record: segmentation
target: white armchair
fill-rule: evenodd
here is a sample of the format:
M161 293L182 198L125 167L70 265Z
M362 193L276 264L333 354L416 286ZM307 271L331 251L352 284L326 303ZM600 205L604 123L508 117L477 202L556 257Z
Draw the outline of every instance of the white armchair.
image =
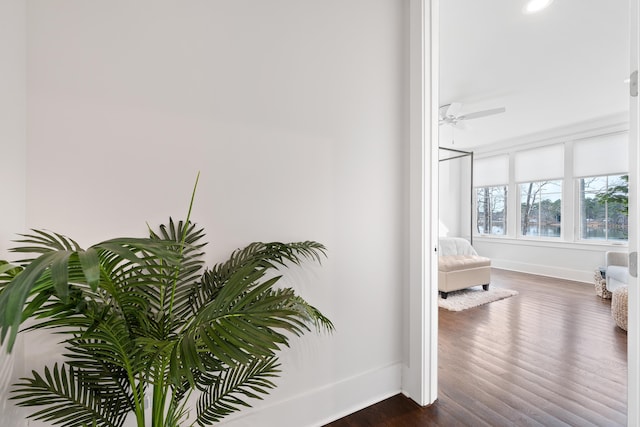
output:
M613 292L615 289L628 284L629 279L628 262L628 254L625 252L616 252L610 251L606 253L606 289Z

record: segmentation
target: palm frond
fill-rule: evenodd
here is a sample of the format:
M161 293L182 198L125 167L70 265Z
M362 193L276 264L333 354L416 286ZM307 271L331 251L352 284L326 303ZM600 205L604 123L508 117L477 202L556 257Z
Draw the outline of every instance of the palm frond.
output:
M33 234L21 234L22 238L15 242L23 245L11 249L12 252L21 253L40 253L40 254L53 251L77 251L81 249L79 245L73 240L67 237L57 233L49 232L42 230L32 229Z
M224 364L230 366L247 363L255 356L267 357L272 356L283 346L288 346L289 336L284 332L299 335L309 330L309 324L321 325L330 331L334 326L313 307L309 305L290 288L273 289L280 277L264 279L266 271L258 266L262 263L258 262L247 265L233 273L220 290L216 298L206 303L190 320L175 347L172 354L170 371L172 380L177 384L185 378L190 382L194 382L193 369L204 371L207 365Z
M80 282L88 284L93 290L97 289L96 273L102 271L106 267L128 279L123 283L153 284L167 276L158 276L146 269L146 263L155 259L161 259L170 265L174 265L179 261L179 257L166 242L152 239L121 238L108 240L93 246L87 251L80 249L74 241L58 234L36 231L35 234L25 236L22 242L28 245L13 249L19 252L32 252L41 253L37 258L26 261L21 271L0 286L0 342L4 342L8 334L8 350L12 349L19 326L23 319L24 307L30 295L50 292L68 304L70 282ZM31 304L29 308L31 314L40 308ZM38 299L37 302L44 304L45 299ZM135 281L130 279L135 276Z
M51 252L45 253L31 262L3 288L0 294L0 341L3 343L9 333L7 349L12 350L19 326L22 321L22 314L25 303L32 289L37 281L43 274L45 270L49 268L51 264L67 256L67 251L61 253L57 252ZM53 280L49 285L53 288Z
M274 351L266 349L258 343L252 342L246 339L246 335L235 336L230 324L238 323L242 317L248 315L240 310L234 310L234 302L249 288L253 286L265 274L250 266L238 271L216 299L211 301L194 316L190 318L187 326L180 336L172 355L170 368L172 380L177 384L181 383L184 377L193 382L192 370L196 369L201 371L205 371L205 363L202 357L212 353L220 361L229 365L235 365L239 363L247 363L251 358L251 352L255 351L262 355L271 355ZM276 279L271 279L266 286L270 286ZM258 336L262 331L257 331Z
M276 269L280 266L285 266L289 263L296 264L300 264L302 260L306 259L321 262L322 256L326 256L326 248L322 244L312 241L287 243L273 242L269 243L255 242L250 244L244 248L234 251L227 261L215 265L211 268L211 272L222 278L228 277L232 273L247 264L252 263L258 263L261 268L268 269Z
M154 239L174 242L178 245L184 244L186 251L192 251L201 250L207 243L197 244L204 236L204 229L198 228L196 224L190 221L186 224L182 221L178 221L177 226L171 217L168 225L163 224L159 226L159 231L157 232L150 229L150 237Z
M331 320L315 307L311 305L305 300L299 296L296 295L287 302L291 304L291 308L299 313L300 317L305 318L307 322L314 324L316 330L319 331L331 332L335 330L335 327Z
M274 242L270 243L255 242L233 252L227 261L215 265L204 273L198 286L192 287L190 292L184 295L189 299L193 312L197 312L207 302L217 298L219 292L226 284L230 276L247 265L251 265L260 270L278 269L278 267L287 266L287 262L298 266L304 259L321 262L322 256L326 256L326 248L320 243L313 241L285 243Z
M111 400L110 404L114 405L118 410L123 410L134 411L134 404L131 389L128 380L127 372L123 369L98 357L92 352L90 347L83 345L85 340L76 339L74 340L68 340L66 348L68 353L64 354L67 360L67 365L75 369L78 374L79 379L89 388L93 389L97 396L103 396L107 397Z
M16 384L13 390L11 399L18 401L16 405L25 407L36 406L44 406L45 408L29 415L29 418L46 421L65 427L78 427L95 422L95 425L102 427L119 427L123 425L128 408L120 408L116 403L121 399L116 390L101 387L99 395L95 393L95 387L88 387L77 370L71 367L67 370L63 365L60 369L56 363L52 370L45 366L44 376L32 370L32 378L22 378L22 382Z
M116 315L112 315L102 319L98 322L95 322L90 329L84 332L80 340L76 340L74 344L79 347L87 351L91 352L92 356L104 362L117 366L132 375L139 373L144 371L147 361L144 350L138 343L135 336L131 334L125 319Z
M223 371L202 377L202 382L208 385L197 401L197 415L196 422L201 426L206 426L219 421L224 417L244 407L251 407L246 398L255 399L262 399L262 395L268 394L276 385L270 380L279 375L279 365L276 357L268 357L266 358L256 358L248 363L229 368Z
M198 242L204 237L204 230L197 227L195 223L180 221L176 224L171 217L169 224L160 226L158 232L150 231L150 237L170 244L180 255L180 262L177 270L173 272L173 276L168 279L166 288L155 289L156 295L154 299L156 303L155 308L159 311L166 307L170 307L170 311L176 314L176 318L181 318L184 312L185 300L182 296L185 288L190 289L191 285L199 279L204 264L202 248L207 244ZM165 267L161 264L148 267L160 270Z
M22 267L8 262L4 260L0 260L0 287L4 283L8 282L23 269Z

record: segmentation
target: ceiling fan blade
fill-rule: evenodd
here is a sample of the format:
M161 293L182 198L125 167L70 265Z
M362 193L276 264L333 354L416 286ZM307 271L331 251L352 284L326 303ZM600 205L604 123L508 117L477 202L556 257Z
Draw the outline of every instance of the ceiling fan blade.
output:
M467 114L458 117L459 120L468 120L498 114L503 113L506 111L506 107L502 107L498 108L487 110L480 111Z
M457 102L452 102L454 103L449 104L448 108L446 112L446 116L451 116L456 117L460 111L462 107L462 104Z

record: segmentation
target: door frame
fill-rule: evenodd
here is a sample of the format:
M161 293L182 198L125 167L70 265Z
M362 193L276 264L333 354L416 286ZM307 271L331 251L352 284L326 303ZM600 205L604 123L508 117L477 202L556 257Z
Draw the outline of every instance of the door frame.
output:
M640 331L640 291L638 287L638 277L630 277L628 291L628 321L627 344L628 394L627 398L628 406L628 418L627 425L632 426L640 426ZM640 117L639 98L630 96L629 139L629 169L630 173L629 188L629 216L634 219L629 222L629 244L630 262L635 261L636 265L638 260L637 254L640 249L640 228L638 222L640 218L640 137L639 127ZM630 67L629 74L639 69L640 51L640 15L639 0L629 0L630 32Z
M438 10L439 0L409 0L409 202L409 279L406 303L408 318L406 318L405 347L406 355L402 373L402 392L422 406L429 405L437 399L438 370L437 360L438 340L437 273L438 202L438 124L436 115L438 98Z

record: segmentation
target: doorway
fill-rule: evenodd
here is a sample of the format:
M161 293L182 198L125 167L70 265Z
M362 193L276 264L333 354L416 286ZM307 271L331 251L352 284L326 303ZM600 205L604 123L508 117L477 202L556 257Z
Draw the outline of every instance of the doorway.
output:
M630 404L629 409L629 425L637 425L640 418L638 414L638 409L634 403L638 401L638 333L637 329L638 309L638 301L637 284L633 278L630 288L630 304L632 307L630 315L630 324L635 320L635 324L630 326L629 335L629 400ZM632 164L630 165L631 179L630 181L637 184L639 180L637 171L638 155L637 142L638 136L636 131L638 116L637 105L634 110L634 106L635 102L632 102L631 114L632 116L630 152L632 159ZM508 91L492 90L485 86L486 93L494 96L491 97L476 95L475 97L471 97L468 105L478 108L495 108L499 106L491 103L497 99L505 101L508 97ZM461 21L466 17L472 20L467 22L477 22L482 11L475 9L482 7L481 2L474 2L469 1L464 2L468 7L458 8L456 19ZM451 7L459 2L440 2L434 0L428 5L434 10L439 12L439 16L432 17L431 28L443 28L442 14L447 12L442 7ZM634 22L631 33L632 44L634 46L633 52L637 52L637 19L638 11L637 0L630 0L631 15ZM490 127L485 121L485 124L477 124L478 135L475 141L480 141L493 138L495 139L497 135L490 135ZM629 242L629 251L634 252L638 246L638 230L631 228ZM505 82L510 81L515 78L521 79L521 84L529 83L520 75L516 75L505 73L503 68L495 72L500 74ZM630 214L634 218L638 218L638 201L634 193L630 197ZM463 145L466 137L462 137L458 136L459 137L450 139L457 142L457 148L468 148ZM486 54L491 48L487 46L484 50L480 49L468 56L475 57L478 55ZM466 68L473 71L476 79L481 72L477 67L467 66ZM435 44L430 51L444 50L445 46L441 44ZM496 14L496 19L508 22L513 22L504 18L501 12ZM495 31L495 27L484 25L485 32L491 33ZM537 138L548 138L549 134L545 135L543 131L537 131ZM443 100L439 99L438 106L452 102L452 99ZM460 37L463 43L468 43L473 38L465 37ZM528 57L519 57L523 62L528 63L532 59ZM432 126L434 126L433 122L437 120L436 115L432 110ZM637 55L632 55L633 64L637 63ZM435 167L436 162L431 157L431 168ZM432 237L431 246L437 245L434 238L432 233ZM458 51L469 51L463 45ZM461 90L465 89L465 85L457 85ZM442 72L439 78L441 82L444 78ZM508 2L514 7L517 2ZM628 13L628 9L624 9L625 17ZM432 213L437 219L437 211ZM558 6L560 2L556 2L553 6ZM438 310L434 306L432 302L432 309ZM550 70L544 69L543 74ZM627 53L631 48L627 47ZM432 40L438 41L437 37ZM629 221L635 224L636 221ZM529 64L535 64L535 61ZM494 100L489 102L490 98ZM433 340L433 334L430 339ZM579 20L573 19L574 22ZM557 114L554 119L558 118ZM538 19L538 23L542 20ZM544 74L548 76L551 74Z

